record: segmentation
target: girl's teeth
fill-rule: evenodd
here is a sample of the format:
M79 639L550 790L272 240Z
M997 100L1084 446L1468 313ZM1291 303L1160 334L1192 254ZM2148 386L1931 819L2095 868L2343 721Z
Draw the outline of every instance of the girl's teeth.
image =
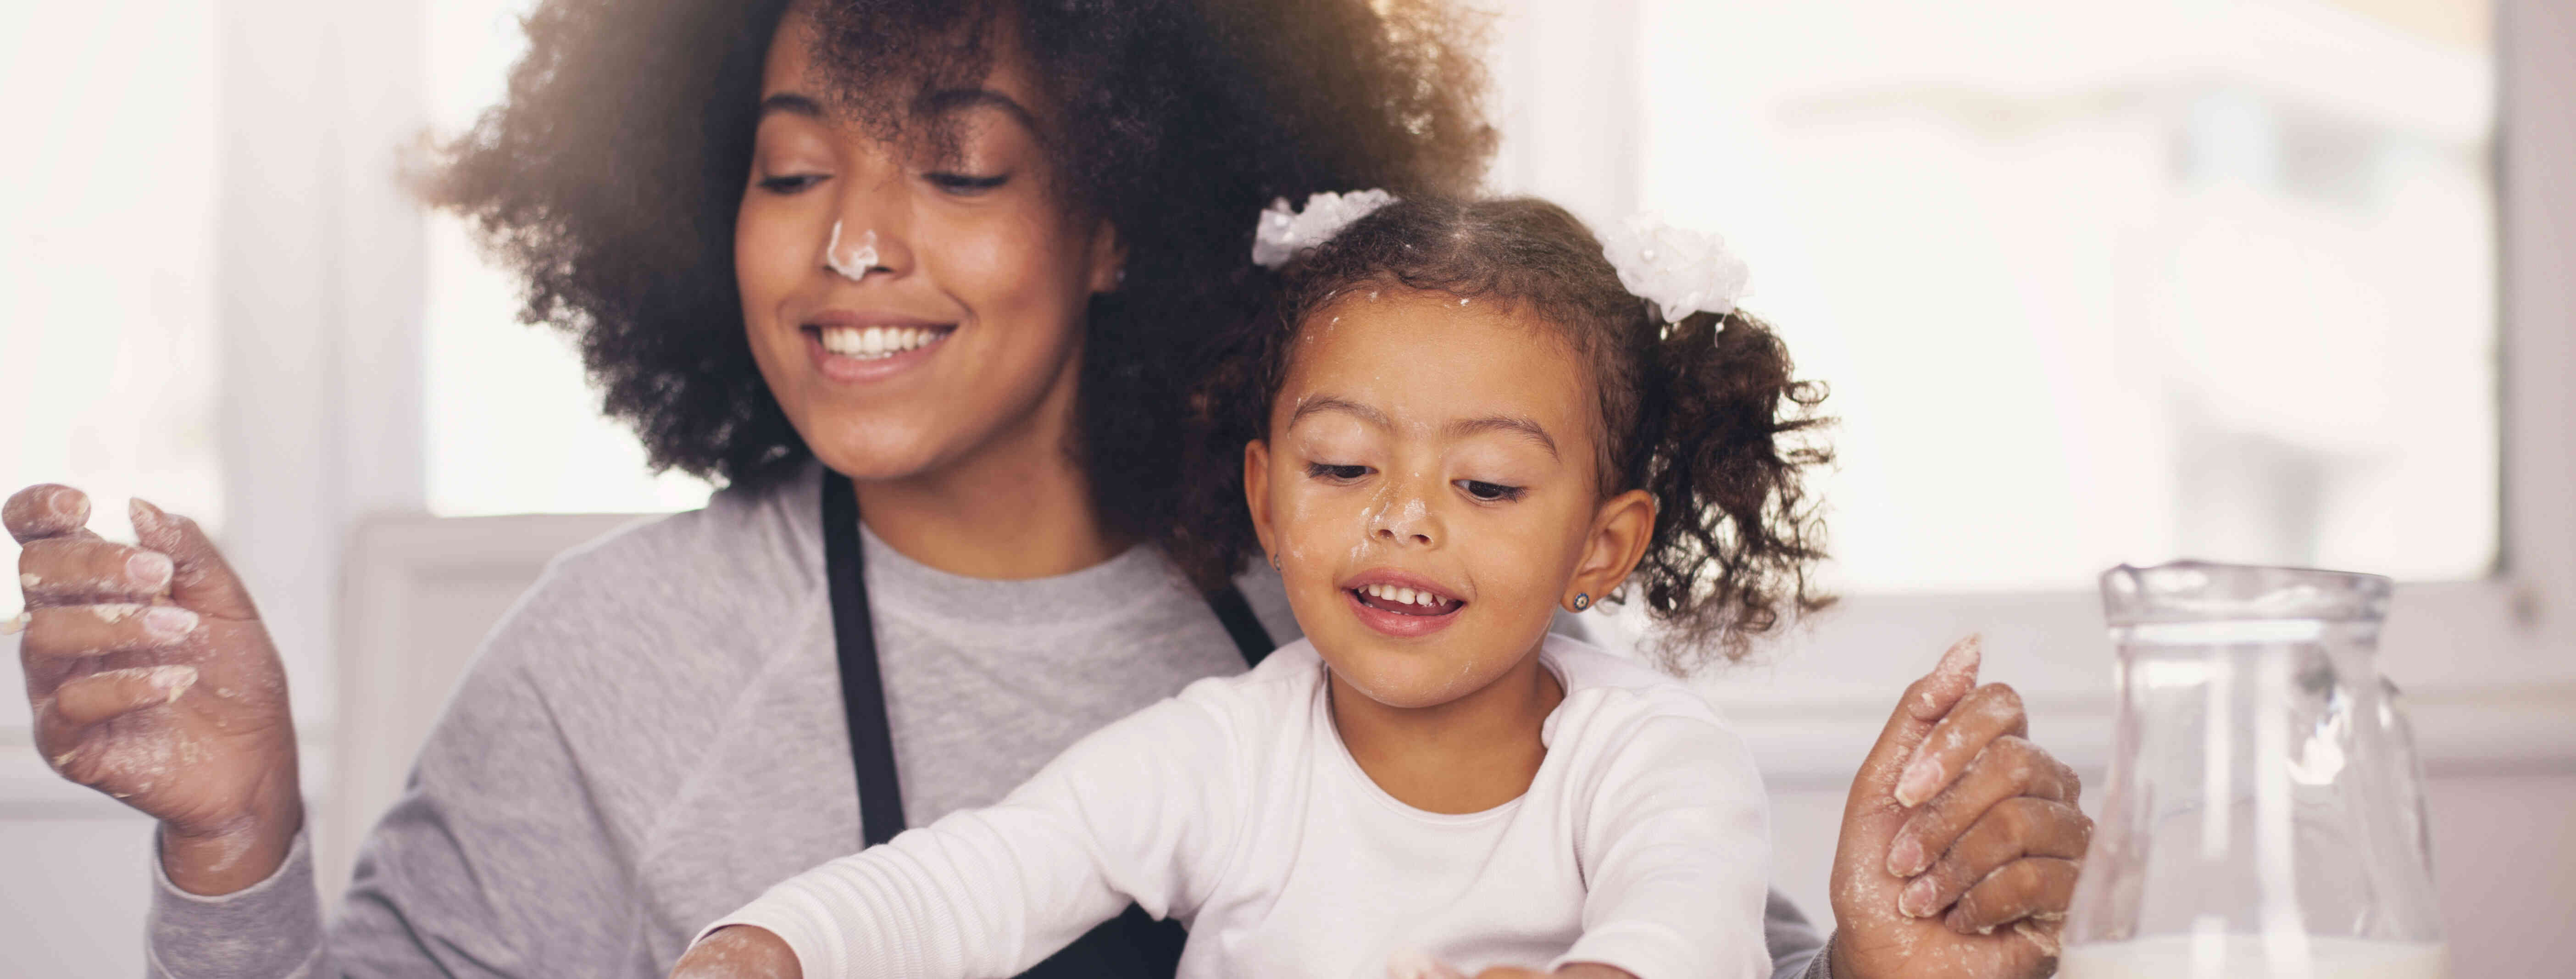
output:
M1371 584L1358 589L1362 594L1394 603L1437 609L1446 605L1447 601L1429 592L1382 584Z

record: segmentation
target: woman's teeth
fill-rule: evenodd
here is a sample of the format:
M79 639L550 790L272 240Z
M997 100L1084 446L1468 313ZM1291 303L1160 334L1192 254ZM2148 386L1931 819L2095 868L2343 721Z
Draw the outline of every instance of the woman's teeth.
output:
M821 345L832 354L861 358L875 358L893 355L927 346L944 335L944 331L925 328L853 327L828 327L820 330Z
M1407 604L1436 609L1455 603L1428 592L1382 584L1371 584L1358 589L1362 594L1399 604Z

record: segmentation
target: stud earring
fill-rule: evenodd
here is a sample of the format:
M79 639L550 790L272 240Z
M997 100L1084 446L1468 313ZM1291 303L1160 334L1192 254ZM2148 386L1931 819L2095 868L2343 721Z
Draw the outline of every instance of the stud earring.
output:
M1572 602L1574 611L1579 612L1585 611L1590 607L1592 600L1588 593L1578 593Z
M1270 562L1275 571L1283 571L1279 557L1275 553L1270 556Z

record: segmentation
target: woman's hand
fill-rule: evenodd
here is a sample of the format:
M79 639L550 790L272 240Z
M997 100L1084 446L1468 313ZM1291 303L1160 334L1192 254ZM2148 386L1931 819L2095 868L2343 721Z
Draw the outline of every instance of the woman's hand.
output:
M771 931L751 926L730 926L715 931L686 951L675 966L670 979L801 979L801 967L792 949Z
M1982 649L1973 635L1950 649L1931 673L1911 685L1855 779L1847 804L1832 876L1832 903L1838 922L1831 967L1836 979L2014 979L2047 975L2058 953L2058 936L2093 823L2076 808L2080 785L2072 770L2026 739L2027 723L2017 693L2002 684L1975 686Z
M282 863L303 820L295 744L282 665L247 593L195 523L135 500L130 515L140 546L113 544L84 529L91 511L87 496L72 487L46 484L22 489L0 506L0 521L23 547L18 565L26 612L10 624L23 630L21 656L37 748L63 777L109 794L161 821L161 858L172 883L195 894L229 894L266 878Z

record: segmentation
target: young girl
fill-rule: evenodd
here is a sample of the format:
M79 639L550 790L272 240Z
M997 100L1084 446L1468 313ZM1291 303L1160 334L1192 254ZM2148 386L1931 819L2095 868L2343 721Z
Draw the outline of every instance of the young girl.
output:
M791 879L713 926L678 974L718 973L784 945L803 975L1013 975L1132 902L1190 925L1180 972L1193 976L1360 976L1512 966L1648 979L1768 975L1761 924L1768 856L1764 793L1745 749L1704 702L1675 680L1549 631L1556 609L1580 612L1635 585L1665 629L1664 665L1680 670L1741 649L1788 604L1814 608L1804 571L1819 555L1800 505L1799 470L1822 453L1796 444L1819 393L1791 381L1784 349L1759 323L1732 310L1742 268L1697 237L1638 226L1608 250L1563 209L1535 200L1396 202L1334 229L1377 198L1317 199L1304 215L1266 214L1259 258L1322 242L1287 264L1284 309L1260 323L1196 405L1229 464L1202 483L1250 505L1205 517L1177 556L1201 578L1220 581L1256 546L1280 572L1304 636L1240 677L1207 680L1085 738L996 807L965 811Z

